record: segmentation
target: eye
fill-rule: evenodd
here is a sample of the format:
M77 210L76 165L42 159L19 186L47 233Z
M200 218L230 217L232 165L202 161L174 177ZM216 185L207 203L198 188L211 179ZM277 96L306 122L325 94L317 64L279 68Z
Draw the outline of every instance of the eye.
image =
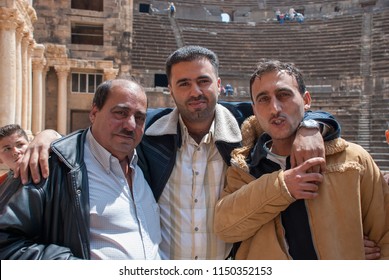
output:
M200 79L199 82L201 84L207 84L211 82L209 79Z
M264 103L268 102L270 99L267 95L262 95L260 96L256 99L257 103L263 104Z
M288 98L292 95L291 92L287 91L282 91L277 94L277 95L279 99L283 99Z
M16 146L19 150L21 148L26 145L22 143L18 143Z
M118 118L123 118L127 117L128 113L127 111L123 110L115 110L117 111L113 111L113 114Z
M135 117L136 121L138 124L142 124L144 123L146 119L146 115L136 115Z
M182 81L184 82L181 82L177 84L179 88L180 87L186 87L190 85L190 83L186 81Z

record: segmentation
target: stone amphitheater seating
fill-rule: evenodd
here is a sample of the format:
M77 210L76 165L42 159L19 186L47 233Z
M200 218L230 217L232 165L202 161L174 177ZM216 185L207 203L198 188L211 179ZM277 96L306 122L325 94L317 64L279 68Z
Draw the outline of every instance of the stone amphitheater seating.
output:
M310 76L328 77L359 74L361 26L362 15L341 17L329 20L310 20L307 24L290 23L284 24L261 22L254 25L243 23L200 22L186 19L176 19L185 44L200 44L211 48L219 54L221 66L221 71L235 71L248 74L253 68L253 61L265 57L293 61ZM338 67L339 71L334 70Z
M389 36L389 9L381 12L373 14L372 49L372 66L373 74L380 75L384 74L389 75L389 50L388 46Z
M383 170L389 171L389 148L385 141L384 134L389 118L389 55L388 51L389 39L389 10L373 12L371 19L371 53L368 58L370 73L367 77L362 73L362 38L369 34L364 31L366 20L363 14L345 15L327 19L310 19L302 24L291 22L280 24L276 21L258 22L257 23L201 21L179 18L173 20L164 15L154 15L134 13L134 31L132 57L134 71L163 71L166 57L178 46L173 27L184 45L195 44L210 48L218 54L220 61L220 75L249 77L257 60L264 57L294 62L303 72L308 83L330 84L333 86L331 92L311 92L313 97L313 109L321 109L333 113L342 125L342 136L346 139L360 144L366 148ZM356 79L357 89L343 90L339 84L350 79ZM373 92L364 92L364 81L369 80L370 74L374 80ZM268 6L273 1L267 1Z
M150 15L146 13L134 13L133 28L134 31L133 46L131 54L133 69L141 69L164 70L165 61L168 55L177 48L177 46L171 24L167 16L165 15Z

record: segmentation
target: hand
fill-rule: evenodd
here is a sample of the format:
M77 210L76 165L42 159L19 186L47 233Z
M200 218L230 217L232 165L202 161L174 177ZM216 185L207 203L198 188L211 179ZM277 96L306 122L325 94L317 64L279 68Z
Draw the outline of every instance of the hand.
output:
M289 191L293 198L298 199L313 199L317 197L319 188L318 185L322 182L323 178L322 174L315 172L309 172L313 166L318 165L324 164L324 159L320 157L316 157L307 160L302 164L294 168L284 171L284 177L285 183Z
M28 181L29 172L30 170L32 179L35 184L39 183L41 179L41 173L43 178L47 178L49 176L48 157L49 159L50 146L53 141L61 137L62 136L53 130L45 130L36 135L35 137L31 142L28 147L18 167L14 171L14 177L16 178L20 176L22 183L26 184Z
M307 160L314 157L321 157L325 159L325 154L324 141L322 135L318 129L310 128L301 128L297 130L296 135L292 148L290 158L291 166L292 168L300 165ZM318 173L325 172L326 168L325 160L320 164L312 167L312 169L308 172Z
M379 258L380 256L380 249L376 244L374 241L369 240L367 236L364 236L364 242L365 256L366 260L374 260Z
M384 178L386 183L389 185L389 173L385 173L387 174L384 174Z

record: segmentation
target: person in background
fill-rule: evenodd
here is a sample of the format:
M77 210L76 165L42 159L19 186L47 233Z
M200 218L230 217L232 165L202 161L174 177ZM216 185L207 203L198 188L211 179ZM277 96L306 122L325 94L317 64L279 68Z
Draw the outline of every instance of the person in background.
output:
M248 119L242 127L243 147L233 151L231 166L228 170L226 186L215 209L215 233L226 242L241 242L236 255L236 259L298 259L302 260L321 259L365 259L368 254L364 245L364 234L380 247L380 252L372 253L383 259L389 259L389 187L385 182L378 167L368 153L362 147L339 138L334 139L325 143L326 156L309 159L294 167L290 163L290 155L293 142L297 132L302 125L316 126L315 122L304 120L305 114L309 111L311 103L310 93L306 90L302 74L293 64L272 60L261 60L250 80L250 92L255 116ZM318 172L311 168L322 164L326 161L326 170ZM312 112L319 117L325 117L326 112Z
M176 8L173 2L170 3L168 8L170 17L174 18L172 17L175 17L176 9Z
M92 125L87 129L77 131L58 140L52 144L48 168L50 175L38 184L27 183L23 186L18 179L8 180L0 190L0 259L160 259L159 248L161 237L159 209L150 188L137 164L138 157L135 149L142 138L146 121L147 99L144 89L135 81L119 79L104 82L97 88L89 116Z
M6 165L10 170L0 176L0 185L8 178L13 178L13 171L16 167L22 158L29 144L29 140L26 132L17 124L10 124L0 128L0 164Z
M234 92L234 88L230 85L232 84L226 84L225 89L224 87L225 91L224 89L225 93L225 96L232 96Z
M281 13L280 9L277 9L275 12L276 18L278 22L280 21L280 17Z

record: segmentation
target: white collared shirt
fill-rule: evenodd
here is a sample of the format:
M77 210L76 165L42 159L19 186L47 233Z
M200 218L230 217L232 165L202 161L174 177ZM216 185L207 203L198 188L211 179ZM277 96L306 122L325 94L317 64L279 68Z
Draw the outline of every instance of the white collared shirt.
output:
M137 165L137 159L136 150L129 166L132 170L133 181L132 194L118 159L114 157L97 142L89 129L86 140L84 160L88 171L90 210L90 247L92 259L160 259L159 250L159 244L161 240L159 209L151 190L143 175L142 171Z
M182 147L178 149L174 168L158 202L160 206L162 231L161 256L164 259L225 259L233 246L219 239L213 232L214 216L214 209L224 185L227 166L217 149L215 143L215 123L214 121L209 132L198 145L189 134L181 118L179 118L182 135Z

